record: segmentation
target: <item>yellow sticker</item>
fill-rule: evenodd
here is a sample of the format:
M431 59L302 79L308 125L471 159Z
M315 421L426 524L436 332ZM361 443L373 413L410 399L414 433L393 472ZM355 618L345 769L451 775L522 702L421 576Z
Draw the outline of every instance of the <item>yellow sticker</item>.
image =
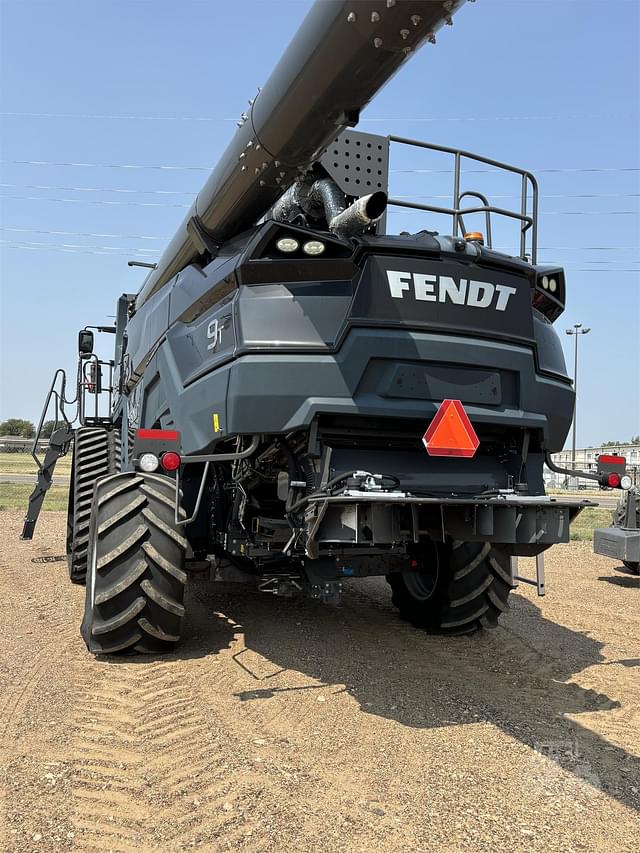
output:
M214 432L218 433L220 431L219 414L217 413L213 413L213 424Z

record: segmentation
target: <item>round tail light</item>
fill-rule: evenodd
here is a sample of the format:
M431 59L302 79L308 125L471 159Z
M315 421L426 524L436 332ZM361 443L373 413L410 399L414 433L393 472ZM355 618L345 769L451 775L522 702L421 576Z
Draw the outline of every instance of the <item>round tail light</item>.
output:
M167 451L162 456L160 460L160 464L165 471L176 471L180 466L181 462L181 458L179 454L173 451Z

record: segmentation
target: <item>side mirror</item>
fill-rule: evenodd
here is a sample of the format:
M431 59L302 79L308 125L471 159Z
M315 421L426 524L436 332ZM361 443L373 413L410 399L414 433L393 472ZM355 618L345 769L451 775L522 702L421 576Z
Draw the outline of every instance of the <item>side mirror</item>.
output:
M81 356L90 354L93 352L94 342L94 335L92 331L86 330L81 330L78 335L78 351Z

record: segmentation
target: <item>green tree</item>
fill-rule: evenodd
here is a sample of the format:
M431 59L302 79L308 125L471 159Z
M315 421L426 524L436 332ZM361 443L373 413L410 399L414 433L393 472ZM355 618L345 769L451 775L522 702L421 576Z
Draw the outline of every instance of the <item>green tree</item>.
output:
M56 421L52 420L48 420L44 422L41 433L41 437L46 438L50 437L56 425Z
M632 436L630 444L634 445L640 445L640 435L636 435L638 436Z
M0 435L11 436L18 436L26 438L33 438L35 435L35 427L33 423L23 419L12 418L0 423Z

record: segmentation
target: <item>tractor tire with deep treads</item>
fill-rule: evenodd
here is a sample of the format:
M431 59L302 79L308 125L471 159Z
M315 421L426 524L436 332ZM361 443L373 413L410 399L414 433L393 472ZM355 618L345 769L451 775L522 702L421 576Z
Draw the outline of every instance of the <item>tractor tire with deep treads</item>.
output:
M387 579L392 589L392 601L404 619L430 633L445 634L471 633L483 627L490 628L496 627L500 615L508 606L508 596L512 586L509 557L487 543L454 541L446 544L426 543L416 552L411 569L388 575Z
M97 655L133 651L159 653L170 651L179 639L184 611L184 590L187 576L184 570L187 541L174 518L175 484L171 478L162 475L127 472L108 477L96 484L89 542L89 566L84 616L81 632L89 650Z
M68 506L67 531L67 557L70 579L75 583L81 584L85 582L87 567L87 554L90 518L92 505L94 484L98 478L118 472L120 468L120 435L118 429L109 429L98 427L82 427L75 431L72 463L72 467Z

